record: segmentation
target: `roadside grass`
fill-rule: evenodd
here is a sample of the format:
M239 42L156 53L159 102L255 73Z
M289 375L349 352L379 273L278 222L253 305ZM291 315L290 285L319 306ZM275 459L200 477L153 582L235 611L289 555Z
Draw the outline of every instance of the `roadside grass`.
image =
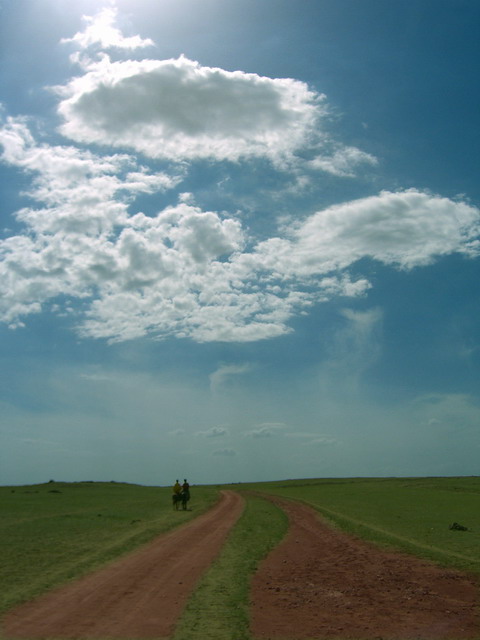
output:
M279 543L287 531L288 520L284 512L265 500L245 494L246 502L245 510L229 536L221 554L201 580L189 601L180 619L172 640L251 640L249 629L249 591L250 579L260 560Z
M157 535L180 525L207 510L218 498L218 487L192 487L192 511L173 511L171 503L171 489L115 483L49 483L41 485L14 487L0 487L0 569L0 614L15 605L30 599L51 588L78 577L151 540Z
M251 484L241 486L266 493L303 501L312 506L329 520L342 529L381 545L397 548L444 565L480 574L480 477L468 477L448 478L440 478L346 479L313 479ZM469 531L456 531L448 528L454 521L467 527Z

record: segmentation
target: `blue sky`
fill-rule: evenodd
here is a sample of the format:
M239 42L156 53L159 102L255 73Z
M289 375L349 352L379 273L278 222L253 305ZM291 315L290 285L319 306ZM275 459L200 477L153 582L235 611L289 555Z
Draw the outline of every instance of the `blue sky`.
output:
M62 480L112 480L164 485L187 476L192 483L217 483L302 477L360 476L476 475L480 450L480 299L478 291L480 244L478 33L480 7L476 1L288 0L115 0L4 0L0 2L0 170L2 189L0 236L0 434L0 485Z

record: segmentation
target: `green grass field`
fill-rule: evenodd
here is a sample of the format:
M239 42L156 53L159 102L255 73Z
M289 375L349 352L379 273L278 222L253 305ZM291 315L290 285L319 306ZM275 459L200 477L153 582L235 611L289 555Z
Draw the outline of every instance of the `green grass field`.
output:
M187 521L208 509L218 499L217 487L194 487L191 511L173 511L171 504L171 489L138 486L119 483L88 483L49 483L41 485L16 487L0 487L0 596L0 613L14 605L31 598L48 589L85 573L150 540L155 536Z
M314 507L337 526L380 544L393 546L436 561L442 564L480 573L480 478L363 479L313 479L223 486L242 492L247 501L246 509L229 536L222 553L202 579L187 606L172 640L252 640L248 631L248 588L250 576L259 562L281 539L286 531L287 522L283 512L267 501L249 494L250 490L304 501ZM192 512L173 512L170 503L170 489L111 483L50 483L29 487L0 487L0 506L2 517L0 524L0 612L59 584L81 575L202 513L214 503L221 487L208 486L192 488ZM451 531L448 526L455 521L468 527L468 531Z
M438 562L444 565L480 573L480 477L461 477L457 478L348 479L315 479L243 485L264 492L304 501L312 506L338 526L345 530L380 544L392 546ZM448 528L454 522L466 526L468 531L455 531Z

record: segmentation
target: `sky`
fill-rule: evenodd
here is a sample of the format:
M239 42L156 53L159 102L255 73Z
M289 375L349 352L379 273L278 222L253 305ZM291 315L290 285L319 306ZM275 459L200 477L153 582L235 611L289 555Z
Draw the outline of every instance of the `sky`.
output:
M50 481L120 481L163 486L186 477L192 485L318 477L452 476L480 474L480 315L479 44L480 4L475 0L171 0L0 0L0 485L18 485Z

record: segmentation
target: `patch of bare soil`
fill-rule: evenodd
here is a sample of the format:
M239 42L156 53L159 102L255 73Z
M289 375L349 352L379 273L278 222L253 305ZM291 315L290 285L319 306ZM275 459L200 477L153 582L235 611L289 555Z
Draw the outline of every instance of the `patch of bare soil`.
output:
M480 638L480 624L478 612L478 583L476 579L454 570L447 570L405 554L386 551L339 531L322 521L318 513L303 504L273 498L275 503L286 511L290 522L289 532L284 540L263 562L253 578L251 588L251 630L256 638L298 640L307 638L408 640L413 639L436 640Z
M216 506L179 529L158 538L151 543L101 570L16 608L6 615L2 631L6 638L28 638L32 640L48 638L74 639L107 638L113 639L140 638L144 639L165 637L173 633L175 624L198 580L221 550L228 533L239 517L243 509L244 502L237 492L224 491Z

